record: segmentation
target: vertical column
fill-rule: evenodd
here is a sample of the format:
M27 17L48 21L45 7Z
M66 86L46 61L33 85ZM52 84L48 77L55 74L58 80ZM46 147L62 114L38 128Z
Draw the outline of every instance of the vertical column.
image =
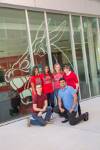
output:
M99 87L97 77L97 75L96 62L95 55L94 42L93 37L93 33L92 24L91 20L88 19L87 35L88 44L89 54L90 62L91 76L92 83L94 95L97 95L99 92Z
M87 61L86 50L85 43L84 34L83 27L82 16L80 16L80 20L81 30L81 39L82 47L83 59L85 72L86 83L88 84L89 88L89 94L91 97L91 92L89 79L89 75Z
M96 47L96 51L97 65L99 71L100 69L100 31L99 20L100 19L96 18L97 30L97 37L96 42L97 40Z
M78 69L77 65L76 56L75 48L74 37L74 33L73 29L72 20L71 14L69 14L69 17L70 29L71 43L72 52L73 60L74 70L78 76L78 70L77 67Z
M28 14L27 10L25 10L26 20L27 29L28 43L29 51L30 57L31 69L34 65L34 61L33 54L32 45L31 36L29 22Z
M47 45L48 57L49 62L50 70L53 71L53 65L52 60L51 49L49 37L48 25L47 20L47 15L45 11L44 14L44 18L45 22L46 34Z
M73 29L72 20L71 14L69 14L69 17L70 29L71 43L72 52L72 56L73 60L74 70L78 77L78 69L76 57L75 46L74 37L74 33ZM79 94L81 99L81 94L79 89Z

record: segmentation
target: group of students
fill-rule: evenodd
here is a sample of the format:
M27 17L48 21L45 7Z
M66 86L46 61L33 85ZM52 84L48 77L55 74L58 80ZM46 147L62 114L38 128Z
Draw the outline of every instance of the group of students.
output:
M44 67L44 69L43 73L39 73L39 69L36 65L33 69L32 74L30 78L30 81L32 89L32 100L33 104L32 106L33 110L32 114L32 118L28 120L28 124L30 125L30 124L43 126L47 124L50 120L52 113L56 111L60 116L65 118L65 120L61 122L66 123L68 120L71 125L74 125L78 123L82 120L87 121L88 119L88 112L81 114L81 111L79 103L79 95L78 97L79 89L79 84L78 79L76 75L71 69L70 65L68 65L68 64L63 67L63 70L60 65L58 63L54 65L54 69L53 73L50 72L50 68L47 66ZM77 111L79 115L77 118ZM45 117L42 116L44 116L43 114L45 113ZM56 98L56 102L55 100Z

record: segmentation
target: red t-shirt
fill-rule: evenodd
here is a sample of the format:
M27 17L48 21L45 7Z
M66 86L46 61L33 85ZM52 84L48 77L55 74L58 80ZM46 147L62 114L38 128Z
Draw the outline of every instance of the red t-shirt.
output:
M32 76L30 78L30 82L33 83L35 84L33 85L42 84L42 74L38 74L40 75Z
M53 73L54 83L54 89L59 89L60 87L59 79L63 77L63 73L55 73L54 75Z
M37 108L41 108L41 110L44 106L45 102L46 99L47 101L47 96L44 94L40 95L36 94L35 96L34 94L32 101L33 99L33 104L37 104ZM38 112L33 109L33 112L38 113Z
M34 86L38 85L36 84L41 84L42 86L42 74L38 74L40 75L32 76L30 78L30 83L34 83ZM32 92L32 95L34 95L34 92Z
M63 76L66 81L67 85L72 86L75 90L76 88L76 83L78 83L78 79L76 75L72 70L70 73L71 74L66 75L64 72L64 76Z
M53 91L53 86L52 82L53 76L49 74L45 74L42 76L43 80L42 78L43 82L43 91L45 94L50 93L54 92Z

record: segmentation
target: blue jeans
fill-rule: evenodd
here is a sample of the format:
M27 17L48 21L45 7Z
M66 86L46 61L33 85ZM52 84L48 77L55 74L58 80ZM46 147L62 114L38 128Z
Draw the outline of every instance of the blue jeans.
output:
M51 93L47 93L48 105L48 106L52 106L50 107L54 108L54 93L53 92Z
M32 125L36 125L45 126L46 125L46 121L49 121L51 117L52 113L52 107L48 106L50 107L47 107L45 118L44 119L41 115L41 117L37 116L37 114L36 113L32 113L32 120L31 118L30 122ZM44 113L45 113L45 112L44 111Z
M58 104L58 93L59 89L55 89L54 92L54 101L56 107Z

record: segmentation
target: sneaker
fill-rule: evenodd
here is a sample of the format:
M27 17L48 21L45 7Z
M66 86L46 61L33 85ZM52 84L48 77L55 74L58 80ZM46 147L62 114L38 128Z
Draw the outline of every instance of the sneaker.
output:
M66 119L61 122L64 123L68 122L68 119Z
M87 112L86 112L84 117L84 121L88 121L89 117L89 113Z
M27 127L30 127L31 126L30 119L28 116L27 121Z

